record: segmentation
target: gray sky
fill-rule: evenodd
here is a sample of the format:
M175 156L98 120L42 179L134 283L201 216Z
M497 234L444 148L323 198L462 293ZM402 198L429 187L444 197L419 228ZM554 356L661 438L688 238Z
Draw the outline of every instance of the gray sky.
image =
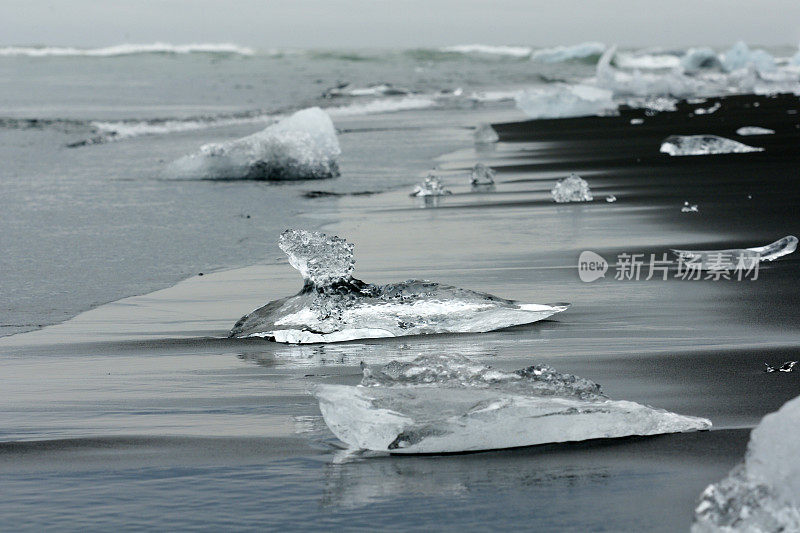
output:
M37 44L91 47L125 43L171 42L176 44L195 42L230 42L259 48L282 47L409 47L472 43L550 45L595 40L624 45L727 45L741 38L754 45L797 44L800 39L800 0L457 0L1 0L0 5L0 44Z

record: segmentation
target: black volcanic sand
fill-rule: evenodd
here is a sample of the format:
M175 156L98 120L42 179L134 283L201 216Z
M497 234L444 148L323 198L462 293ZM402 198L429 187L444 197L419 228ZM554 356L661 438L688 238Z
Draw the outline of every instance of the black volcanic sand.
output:
M105 306L61 326L0 341L5 360L0 411L7 414L0 454L4 498L0 503L0 524L38 529L47 526L148 527L156 515L162 528L399 529L403 530L517 528L541 531L686 531L699 493L741 461L752 426L800 392L800 373L764 373L764 365L800 358L800 257L797 253L762 266L755 281L674 279L614 280L616 255L623 252L660 256L671 248L706 249L761 246L789 234L800 235L798 171L800 163L797 97L737 96L678 106L678 111L655 113L623 108L618 116L495 124L501 143L461 150L436 161L452 194L431 206L401 190L370 196L312 195L308 211L338 220L324 229L356 243L356 276L372 283L425 278L530 302L572 302L572 308L543 322L480 335L444 335L307 346L215 338L253 307L299 290L300 280L283 260L260 267L203 275L166 290ZM338 449L309 391L318 383L358 383L361 363L376 364L427 353L456 353L508 370L541 363L600 382L608 396L711 419L715 428L707 432L551 445L464 455L412 457L353 457ZM681 157L658 153L662 139L675 134L716 134L766 149L760 153ZM592 203L556 205L549 196L553 185L572 171L585 177L596 197ZM591 249L612 262L606 277L586 284L577 277L577 257ZM471 191L467 171L481 161L497 171L494 191ZM734 132L743 125L775 129L776 135L738 137ZM699 206L698 213L681 213L684 200ZM711 115L692 112L718 103L722 106Z

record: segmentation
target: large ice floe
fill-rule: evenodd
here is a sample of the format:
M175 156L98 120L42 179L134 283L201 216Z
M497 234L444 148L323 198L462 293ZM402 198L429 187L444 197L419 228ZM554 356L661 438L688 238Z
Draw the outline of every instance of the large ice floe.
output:
M529 89L518 93L515 98L517 107L533 119L571 117L609 114L617 110L617 105L613 100L611 91L588 85L553 84L545 87Z
M695 521L692 528L693 533L730 532L786 533L800 531L800 457L797 452L798 432L800 425L800 396L786 403L777 412L767 415L752 432L743 463L733 469L725 479L706 488L695 511Z
M240 319L229 333L231 337L259 337L283 343L316 343L344 341L357 339L443 333L485 332L538 321L567 309L570 304L525 304L474 291L423 280L412 280L384 285L369 284L352 277L355 262L353 252L355 246L342 239L322 233L288 229L280 236L279 245L289 258L289 263L300 272L304 280L304 286L298 294L271 302Z
M671 156L689 156L740 153L761 152L765 148L750 146L737 141L714 135L673 135L666 138L662 143L660 148L660 152L665 153Z
M587 182L575 173L571 173L568 177L558 181L551 191L551 194L555 202L559 203L578 202L589 202L593 201L593 195Z
M334 434L351 448L402 454L467 452L594 439L693 431L710 429L711 423L706 419L684 416L628 401L617 401L607 398L596 383L573 375L560 373L547 366L533 366L512 372L501 371L472 361L463 356L445 355L426 355L409 362L392 361L380 370L366 368L360 386L318 385L315 391L324 420Z
M339 174L337 159L341 152L333 124L327 113L316 107L299 111L257 133L232 141L204 145L198 152L178 159L168 167L167 174L173 178L207 179L291 180L329 178Z
M618 97L667 97L685 98L698 94L702 86L700 82L685 75L676 68L666 73L643 73L638 69L631 72L620 70L611 65L616 52L616 47L610 47L601 57L597 63L595 81L598 86L606 89Z
M672 249L671 251L684 262L704 270L717 269L724 270L739 269L753 269L758 262L770 262L794 252L797 248L798 238L790 235L764 246L738 249L710 250L690 250Z

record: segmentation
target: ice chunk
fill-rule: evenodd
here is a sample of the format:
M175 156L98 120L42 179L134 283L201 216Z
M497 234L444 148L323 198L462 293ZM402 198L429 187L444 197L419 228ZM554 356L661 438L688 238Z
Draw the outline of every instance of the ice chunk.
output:
M693 114L697 115L712 114L719 110L721 107L721 102L717 102L711 106L707 108L698 108L694 109Z
M695 521L692 528L693 533L726 531L733 532L800 532L800 460L797 453L798 431L800 424L800 396L786 403L776 412L765 416L752 432L743 463L733 469L725 479L705 489L695 510Z
M489 144L494 143L499 141L499 136L495 131L490 124L484 123L477 127L474 133L474 139L477 144Z
M569 177L558 181L554 188L550 191L555 202L559 203L574 202L591 202L593 199L588 183L573 172Z
M577 60L596 59L604 52L606 48L605 44L598 42L586 42L571 46L562 46L546 49L537 50L531 55L531 59L535 61L547 63L554 63L572 60Z
M416 185L410 196L417 197L445 196L453 193L445 187L440 178L431 173L430 173L421 184Z
M689 156L718 154L739 153L760 152L764 150L762 147L752 147L736 141L714 135L674 135L666 138L662 143L660 148L660 152L668 154L671 156Z
M465 452L634 435L649 435L710 429L709 420L684 416L626 401L615 401L607 398L596 383L573 375L562 374L546 366L533 366L513 372L506 372L473 362L462 356L420 356L407 363L393 361L377 372L366 368L360 386L321 385L315 390L325 422L334 434L352 448L403 454Z
M644 123L644 119L640 118L634 118L630 119L630 124L633 125L640 125Z
M752 65L758 73L769 72L775 70L776 66L774 57L765 51L760 49L752 50L743 41L739 41L731 47L728 51L724 53L721 59L721 63L722 67L725 71L730 72L748 67Z
M702 86L700 82L690 78L675 70L664 73L643 73L638 70L627 72L614 68L611 63L616 53L616 47L610 47L603 55L598 62L596 69L596 81L597 85L611 91L614 96L629 96L644 97L667 96L682 98L691 96L697 93Z
M586 85L577 85L555 84L542 88L530 89L519 93L516 97L516 105L532 119L574 117L578 116L601 115L616 111L617 105L612 99L612 92L603 89Z
M613 195L610 195L606 196L606 202L611 203L613 203L617 201L617 198Z
M773 261L779 258L792 253L797 249L798 238L790 235L764 246L741 249L707 250L688 250L672 249L671 251L684 261L698 266L705 271L712 268L722 269L753 268L757 262Z
M747 127L742 127L736 130L737 135L743 136L758 135L767 135L776 133L774 130L760 127L756 126L745 126Z
M698 212L698 205L696 204L691 204L687 201L685 201L684 204L681 209L681 212Z
M481 163L474 164L471 174L471 185L476 186L486 186L493 185L495 173L491 168Z
M329 116L318 107L299 111L262 131L240 139L222 143L204 145L199 152L179 159L171 164L167 170L169 176L178 178L219 179L291 180L329 178L339 175L337 159L341 152L333 124Z
M260 337L279 342L296 343L334 342L356 339L442 333L484 332L538 321L567 309L569 304L538 305L520 303L486 294L428 281L412 280L384 285L369 284L352 277L354 265L352 245L341 239L314 232L288 230L281 235L279 245L289 257L289 263L303 275L305 285L298 294L271 302L240 319L229 333L233 337Z
M785 373L792 372L798 361L785 361L782 365L774 367L770 365L765 363L766 368L765 369L765 373L783 372Z
M682 68L688 72L696 72L705 69L711 69L721 67L720 59L716 52L712 49L708 47L702 47L698 48L689 48L681 59L680 63Z

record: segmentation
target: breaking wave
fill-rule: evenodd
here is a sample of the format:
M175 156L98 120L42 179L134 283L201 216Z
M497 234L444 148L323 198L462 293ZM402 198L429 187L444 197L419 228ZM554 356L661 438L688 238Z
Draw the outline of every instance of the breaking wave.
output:
M99 48L58 47L46 46L37 47L9 46L0 48L0 56L57 57L79 56L94 57L111 57L144 54L190 54L194 53L251 56L257 54L254 49L231 43L196 43L179 45L160 42L146 44L123 44Z

